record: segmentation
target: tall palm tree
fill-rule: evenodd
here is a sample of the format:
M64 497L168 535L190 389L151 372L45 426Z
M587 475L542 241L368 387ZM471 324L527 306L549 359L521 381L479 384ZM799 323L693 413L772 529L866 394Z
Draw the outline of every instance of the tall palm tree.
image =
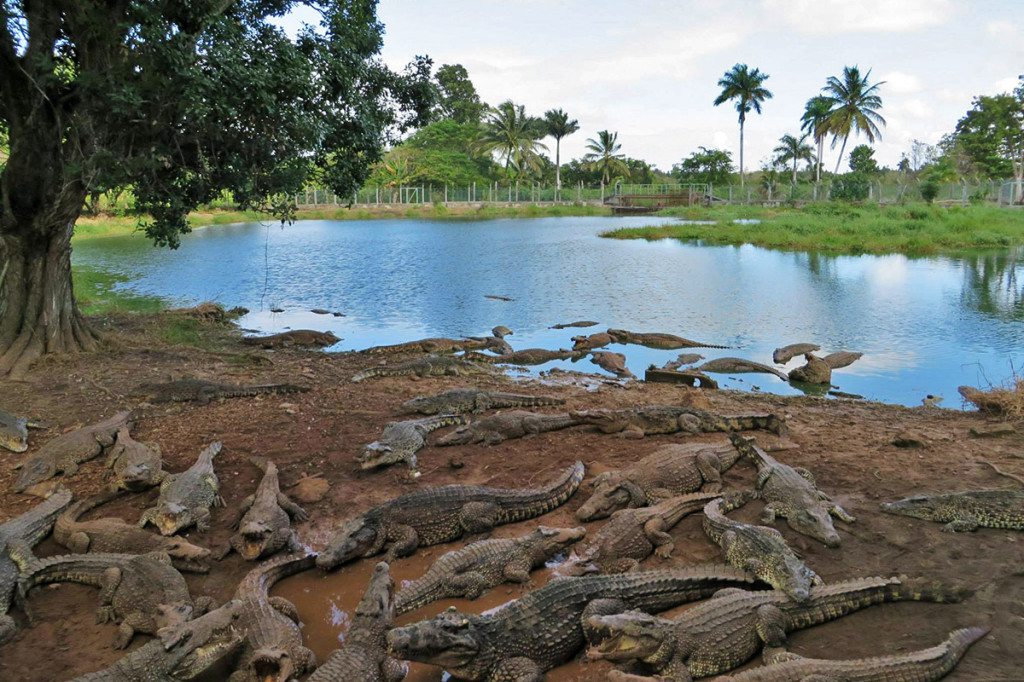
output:
M556 173L556 189L561 190L560 171L560 143L561 139L578 131L579 125L577 119L570 119L567 113L560 109L552 109L544 113L544 120L547 134L556 140L556 157L555 161Z
M739 162L741 181L741 187L744 183L744 127L747 114L752 110L758 114L762 111L761 104L774 95L762 85L770 76L761 72L757 68L751 69L745 64L735 64L730 71L729 69L717 83L723 89L714 102L715 107L731 100L736 100L736 106L740 129L740 149Z
M477 144L478 148L485 153L496 153L503 161L506 172L512 171L518 178L530 171L537 172L541 169L540 151L546 151L547 147L539 141L544 133L540 120L526 115L524 106L505 101L489 112L484 122Z
M797 181L798 162L804 160L809 161L813 161L814 157L814 150L806 143L807 133L798 138L790 134L785 134L779 139L779 144L772 152L776 155L777 161L784 164L792 161L792 184L795 185Z
M870 144L881 138L880 126L885 126L885 119L877 112L882 106L882 100L877 90L884 82L869 84L871 70L862 75L857 67L845 67L841 77L829 76L822 93L830 100L832 110L828 118L829 128L833 137L832 148L841 136L843 140L835 171L837 174L843 157L848 139L852 133L863 133Z
M614 176L628 175L629 169L624 160L624 154L618 153L621 147L617 140L618 133L603 130L598 132L597 138L587 138L586 149L590 152L583 159L589 163L591 168L601 172L602 187L608 184Z
M832 100L827 97L820 95L811 98L806 104L804 113L801 118L801 130L813 137L817 147L815 170L815 182L820 182L821 168L823 160L823 148L825 139L829 133L829 117L832 111Z

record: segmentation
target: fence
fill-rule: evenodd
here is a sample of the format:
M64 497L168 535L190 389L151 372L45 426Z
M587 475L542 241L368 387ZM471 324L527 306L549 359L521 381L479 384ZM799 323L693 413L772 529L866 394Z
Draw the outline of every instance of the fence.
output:
M533 183L515 183L507 184L495 183L481 184L473 183L468 185L425 185L365 186L346 199L338 196L326 189L308 189L294 196L295 203L301 207L331 205L373 205L459 203L602 203L612 195L613 187L563 186L560 190Z

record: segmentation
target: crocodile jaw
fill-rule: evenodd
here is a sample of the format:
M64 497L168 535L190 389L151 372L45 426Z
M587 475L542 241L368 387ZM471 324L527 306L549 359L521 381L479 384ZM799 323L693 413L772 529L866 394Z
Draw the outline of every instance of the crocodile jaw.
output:
M51 478L56 475L56 466L48 461L36 457L23 464L18 478L13 487L14 492L21 492L31 486Z
M399 453L394 452L390 446L377 442L373 442L363 447L361 452L357 457L361 470L369 470L396 463L403 459Z
M603 616L591 616L587 621L587 635L593 645L588 651L587 657L592 660L607 660L615 662L624 662L632 660L643 660L656 654L663 644L664 634L656 624L643 622L652 617L637 614Z
M880 505L881 510L887 513L907 516L924 520L940 520L938 517L938 511L932 499L927 496L915 496L892 502L884 503Z
M474 617L451 608L431 619L406 626L392 629L387 633L386 640L390 654L399 659L422 662L442 667L457 675L464 675L466 670L472 670L484 664L480 655L481 647L477 639L479 635L473 624Z
M15 425L4 424L0 424L0 447L16 453L21 453L27 451L28 447L26 421L22 419L18 419Z

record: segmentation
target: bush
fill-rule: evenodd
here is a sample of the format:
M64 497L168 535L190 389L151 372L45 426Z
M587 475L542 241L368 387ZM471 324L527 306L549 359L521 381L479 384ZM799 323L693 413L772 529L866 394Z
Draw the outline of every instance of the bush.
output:
M940 190L939 184L934 179L928 179L921 182L920 187L920 192L923 199L929 204L933 203L933 202L938 195Z
M865 174L857 172L853 172L847 174L836 180L832 188L831 197L833 200L854 202L866 200L869 194L870 180Z

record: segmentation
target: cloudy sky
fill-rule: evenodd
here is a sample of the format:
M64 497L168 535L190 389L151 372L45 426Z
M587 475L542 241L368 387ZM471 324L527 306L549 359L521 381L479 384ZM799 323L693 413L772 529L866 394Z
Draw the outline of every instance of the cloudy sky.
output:
M580 121L582 130L563 142L563 159L582 154L586 138L605 128L619 132L623 153L645 159L666 170L701 145L730 149L737 158L738 134L735 110L727 105L713 107L718 78L735 63L744 62L771 75L766 85L774 94L761 115L747 119L747 169L766 161L781 134L797 131L804 103L820 89L828 75L840 73L845 65L858 65L882 81L883 113L888 122L875 157L892 167L915 138L934 143L954 126L975 95L1010 91L1024 71L1024 1L1020 0L632 0L381 0L378 12L386 27L384 58L397 69L418 53L430 55L437 64L462 63L485 101L494 105L509 98L536 114L560 106ZM826 166L834 165L839 147L826 151Z

